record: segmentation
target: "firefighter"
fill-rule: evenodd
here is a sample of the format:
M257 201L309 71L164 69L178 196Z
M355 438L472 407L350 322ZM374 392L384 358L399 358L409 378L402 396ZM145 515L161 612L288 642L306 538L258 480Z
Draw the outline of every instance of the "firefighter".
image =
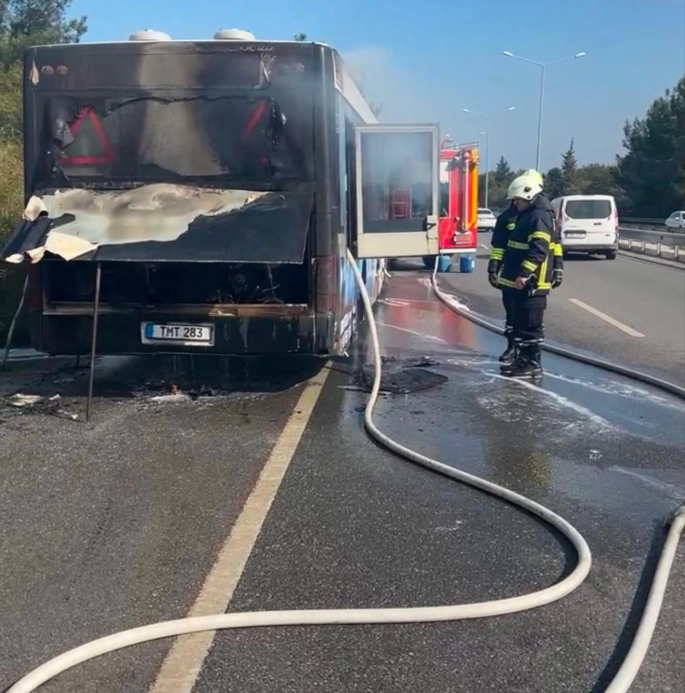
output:
M492 237L490 258L487 269L489 282L494 288L498 288L498 277L507 244L509 233L514 229L518 210L511 200L509 207L498 216ZM514 339L513 312L512 296L510 292L502 291L502 299L505 312L505 337L507 341L506 349L498 359L505 364L512 364L516 357L516 351ZM542 187L544 178L539 172L530 168L521 175L534 177Z
M495 261L500 262L497 286L503 291L503 301L508 312L509 334L508 354L501 371L512 378L535 377L542 375L540 346L544 337L544 313L551 288L561 284L562 271L561 246L557 252L558 238L555 228L554 214L549 200L543 193L540 175L525 174L516 178L509 187L507 198L511 204L506 244L498 261L496 252ZM498 238L498 248L502 244Z
M493 233L491 244L492 248L487 270L489 283L495 288L503 289L498 284L498 277L501 267L510 232L514 230L518 211L512 199L509 207L499 215ZM510 365L516 360L517 355L516 344L514 336L514 297L513 292L502 290L502 299L505 311L505 337L507 341L506 349L498 359L505 364ZM556 230L553 236L553 245L554 265L552 287L556 288L561 285L563 276L563 250ZM543 187L543 176L536 169L529 169L522 174L522 176L531 178Z

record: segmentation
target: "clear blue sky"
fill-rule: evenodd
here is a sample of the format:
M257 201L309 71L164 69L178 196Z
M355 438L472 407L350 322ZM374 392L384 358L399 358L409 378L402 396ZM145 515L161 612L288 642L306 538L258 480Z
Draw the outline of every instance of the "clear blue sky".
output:
M490 143L491 164L503 154L515 168L535 164L539 84L539 68L502 56L503 49L543 63L586 51L587 57L549 68L546 95L542 169L555 166L573 137L580 162L612 162L621 149L622 127L626 119L643 116L649 104L669 87L673 87L685 71L685 0L468 0L342 0L254 0L250 2L206 0L73 0L71 13L88 15L89 31L84 41L123 40L134 30L148 28L165 31L175 38L210 38L218 28L246 28L261 38L286 39L305 31L310 39L325 41L365 66L371 96L385 103L385 117L396 121L440 121L442 130L460 141L477 139L485 121L462 113L463 108L493 114Z

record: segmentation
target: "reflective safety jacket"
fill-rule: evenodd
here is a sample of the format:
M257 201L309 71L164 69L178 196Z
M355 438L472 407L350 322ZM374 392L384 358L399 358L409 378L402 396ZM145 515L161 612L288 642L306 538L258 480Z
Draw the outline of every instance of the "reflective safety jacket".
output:
M510 232L514 229L518 211L512 204L497 217L496 223L492 235L490 260L488 270L488 274L498 274L500 269Z
M506 241L501 230L497 237L493 232L493 247L490 259L501 262L501 269L498 280L498 287L505 289L516 288L516 278L535 276L537 281L536 295L547 295L551 288L553 269L563 269L563 252L558 231L556 230L555 217L549 199L542 193L533 199L529 208L515 216L515 209L504 225L507 233Z

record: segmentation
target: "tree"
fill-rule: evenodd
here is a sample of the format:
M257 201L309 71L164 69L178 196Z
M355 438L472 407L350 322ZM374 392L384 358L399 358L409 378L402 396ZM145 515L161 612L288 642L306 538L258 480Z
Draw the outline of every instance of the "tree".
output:
M493 182L498 185L510 182L512 178L513 174L512 170L507 160L502 155L497 164L493 177Z
M307 40L307 34L305 33L298 33L294 35L294 40L298 42L306 42Z
M574 146L574 140L571 139L570 147L562 156L561 172L563 184L563 194L568 195L577 194L580 192L578 170L578 164Z
M549 199L554 199L564 194L564 179L562 169L558 167L551 168L544 177L544 190Z
M509 186L512 181L517 175L511 168L508 162L504 157L500 157L494 172L490 175L488 202L489 207L494 211L498 211L507 207L509 203L506 198ZM484 205L485 177L485 171L479 177L479 195L481 198L479 204Z
M583 194L613 194L617 191L616 176L616 167L599 164L590 164L579 168L578 175L580 187Z
M87 30L86 16L68 20L66 16L72 0L0 0L0 30L1 58L5 67L11 66L30 45L54 43L67 43L78 42Z
M685 75L672 90L667 90L664 96L656 99L648 110L644 120L637 119L625 124L623 145L628 154L617 157L618 181L631 201L629 216L664 218L674 210L681 208L685 197Z

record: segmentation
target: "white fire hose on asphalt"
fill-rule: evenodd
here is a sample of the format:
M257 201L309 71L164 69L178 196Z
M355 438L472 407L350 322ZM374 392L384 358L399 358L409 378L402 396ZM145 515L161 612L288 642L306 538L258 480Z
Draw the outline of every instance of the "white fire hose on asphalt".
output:
M520 596L478 603L406 608L303 610L232 613L167 621L120 632L77 647L43 664L10 687L5 693L31 693L48 681L73 667L102 655L145 642L199 632L239 628L368 624L398 624L443 622L505 615L540 607L562 599L581 585L591 569L591 554L585 539L571 524L544 506L511 490L447 465L403 446L381 432L374 423L373 415L381 387L381 361L380 346L371 304L355 258L347 251L363 301L373 350L375 368L373 384L365 412L364 421L367 432L384 447L421 466L490 494L536 515L563 534L574 547L577 557L576 567L567 577L552 586ZM616 677L607 689L607 693L624 693L629 690L645 656L657 621L680 536L685 526L685 505L674 513L642 619L632 646ZM451 308L459 312L437 285L434 271L432 283L438 296ZM476 321L472 315L466 314L467 318Z

